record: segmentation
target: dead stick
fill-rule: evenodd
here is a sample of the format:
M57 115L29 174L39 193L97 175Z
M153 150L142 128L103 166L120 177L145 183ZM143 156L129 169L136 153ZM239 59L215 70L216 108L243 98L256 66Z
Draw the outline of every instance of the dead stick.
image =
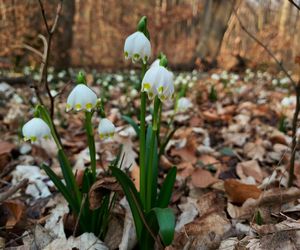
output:
M28 179L24 179L16 185L11 187L11 188L4 192L0 194L0 202L2 202L9 198L11 196L15 193L20 189L27 185L28 181Z

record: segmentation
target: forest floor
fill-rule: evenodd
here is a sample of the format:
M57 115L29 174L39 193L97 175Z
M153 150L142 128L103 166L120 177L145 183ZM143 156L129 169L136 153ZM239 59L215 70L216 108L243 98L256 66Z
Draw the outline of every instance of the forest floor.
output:
M176 234L172 245L168 249L300 249L300 174L299 153L296 154L295 177L293 188L287 188L291 138L291 123L296 100L292 93L288 79L281 75L272 75L266 72L253 72L249 69L238 74L219 70L209 73L198 72L182 73L177 74L175 81L177 92L183 91L187 85L186 96L192 101L193 107L186 112L173 114L174 104L166 104L163 109L161 135L165 135L169 127L167 122L173 117L176 131L168 144L159 164L159 184L172 165L177 166L178 172L170 206L174 210L176 217ZM17 249L65 249L69 248L88 249L117 249L121 246L125 249L131 249L135 245L134 227L128 207L121 193L118 197L104 243L87 234L80 235L73 231L75 223L67 219L68 207L47 176L38 166L43 162L47 162L55 172L61 176L59 164L56 158L56 147L52 140L47 140L34 144L24 143L21 137L21 126L33 116L33 106L37 99L33 97L33 90L24 85L0 83L0 221L0 248ZM104 101L106 113L117 127L117 132L113 139L105 140L96 139L99 179L107 172L109 163L114 160L121 145L125 156L123 165L138 187L139 180L138 155L138 141L134 129L122 119L122 115L126 115L138 121L139 99L138 83L140 79L135 71L125 73L103 74L94 73L87 75L87 81ZM89 157L83 125L83 114L65 113L66 97L71 89L71 84L66 85L66 71L48 76L50 82L55 82L53 94L59 93L59 88L63 88L65 92L56 99L56 124L74 168L79 176L89 164ZM95 118L94 125L98 124L99 118ZM96 240L91 247L92 239ZM22 182L26 177L29 181Z

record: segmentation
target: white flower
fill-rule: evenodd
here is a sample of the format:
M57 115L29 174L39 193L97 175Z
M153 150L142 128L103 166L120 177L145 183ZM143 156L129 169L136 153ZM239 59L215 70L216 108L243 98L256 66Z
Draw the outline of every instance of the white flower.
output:
M115 132L115 127L113 123L108 119L107 118L103 118L102 120L101 118L98 128L98 132L101 139L110 138L108 137L113 137Z
M148 93L148 97L151 99L158 95L159 98L162 102L166 100L170 100L173 96L174 92L173 73L167 70L165 67L161 66L155 66L157 67L152 67L146 72L144 77L142 81L142 91L144 91Z
M150 42L146 36L141 32L137 31L126 38L125 42L124 49L125 58L127 59L131 58L133 62L138 62L139 60L143 60L144 64L150 57L151 53L151 46Z
M184 97L180 97L182 98L178 99L177 106L177 111L182 112L186 111L187 110L192 107L192 103L191 102L188 98Z
M151 65L150 68L158 66L160 66L160 59L156 59Z
M23 126L22 131L24 138L25 141L30 140L32 141L30 142L34 142L41 138L48 139L51 137L51 131L49 127L46 122L39 118L34 118L29 121Z
M218 74L214 73L211 75L211 79L216 80L216 81L220 80L220 76Z
M84 84L78 84L71 92L68 97L67 100L66 110L67 112L71 110L71 109L75 109L77 111L84 109L88 111L90 111L96 106L97 102L97 96L94 92L93 90L92 90Z
M281 102L281 104L283 107L287 107L296 105L296 98L295 96L291 96L289 97L284 97Z

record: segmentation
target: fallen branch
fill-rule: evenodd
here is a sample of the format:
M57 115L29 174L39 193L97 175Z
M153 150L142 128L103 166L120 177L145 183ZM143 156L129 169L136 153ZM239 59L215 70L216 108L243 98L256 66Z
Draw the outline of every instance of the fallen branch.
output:
M20 189L26 186L28 182L28 179L24 179L16 185L11 187L11 188L6 191L2 193L0 193L0 202L3 202L4 201L14 194Z

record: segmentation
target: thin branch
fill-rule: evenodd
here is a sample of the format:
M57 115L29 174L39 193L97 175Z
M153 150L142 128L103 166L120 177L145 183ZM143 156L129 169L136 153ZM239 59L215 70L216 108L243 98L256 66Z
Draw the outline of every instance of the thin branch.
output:
M11 188L4 192L0 194L0 202L3 202L4 201L10 197L14 194L20 189L26 186L28 182L28 179L24 179L16 185L11 187Z
M50 33L50 29L46 18L44 7L41 1L42 0L38 0L39 2L40 7L42 14L43 19L47 32Z
M42 0L38 0L39 2L40 7L45 26L48 34L47 41L44 36L40 35L39 37L43 40L44 46L43 61L40 72L41 72L40 83L44 83L45 88L49 99L50 101L50 115L52 119L54 115L54 106L55 98L52 96L48 81L47 80L48 76L48 72L47 70L48 68L50 51L51 47L52 37L57 27L58 21L60 17L62 9L63 0L60 0L60 1L57 7L55 19L53 24L51 28L49 27L45 13L44 7L41 1Z
M300 11L300 6L296 4L293 0L289 0L290 3Z
M239 17L235 8L233 8L233 12L237 19L240 26L244 32L263 48L276 63L278 67L282 70L289 79L291 82L295 90L296 90L297 85L295 81L293 80L291 76L282 64L282 62L280 62L269 48L264 44L256 37L246 29L245 25L244 25Z

